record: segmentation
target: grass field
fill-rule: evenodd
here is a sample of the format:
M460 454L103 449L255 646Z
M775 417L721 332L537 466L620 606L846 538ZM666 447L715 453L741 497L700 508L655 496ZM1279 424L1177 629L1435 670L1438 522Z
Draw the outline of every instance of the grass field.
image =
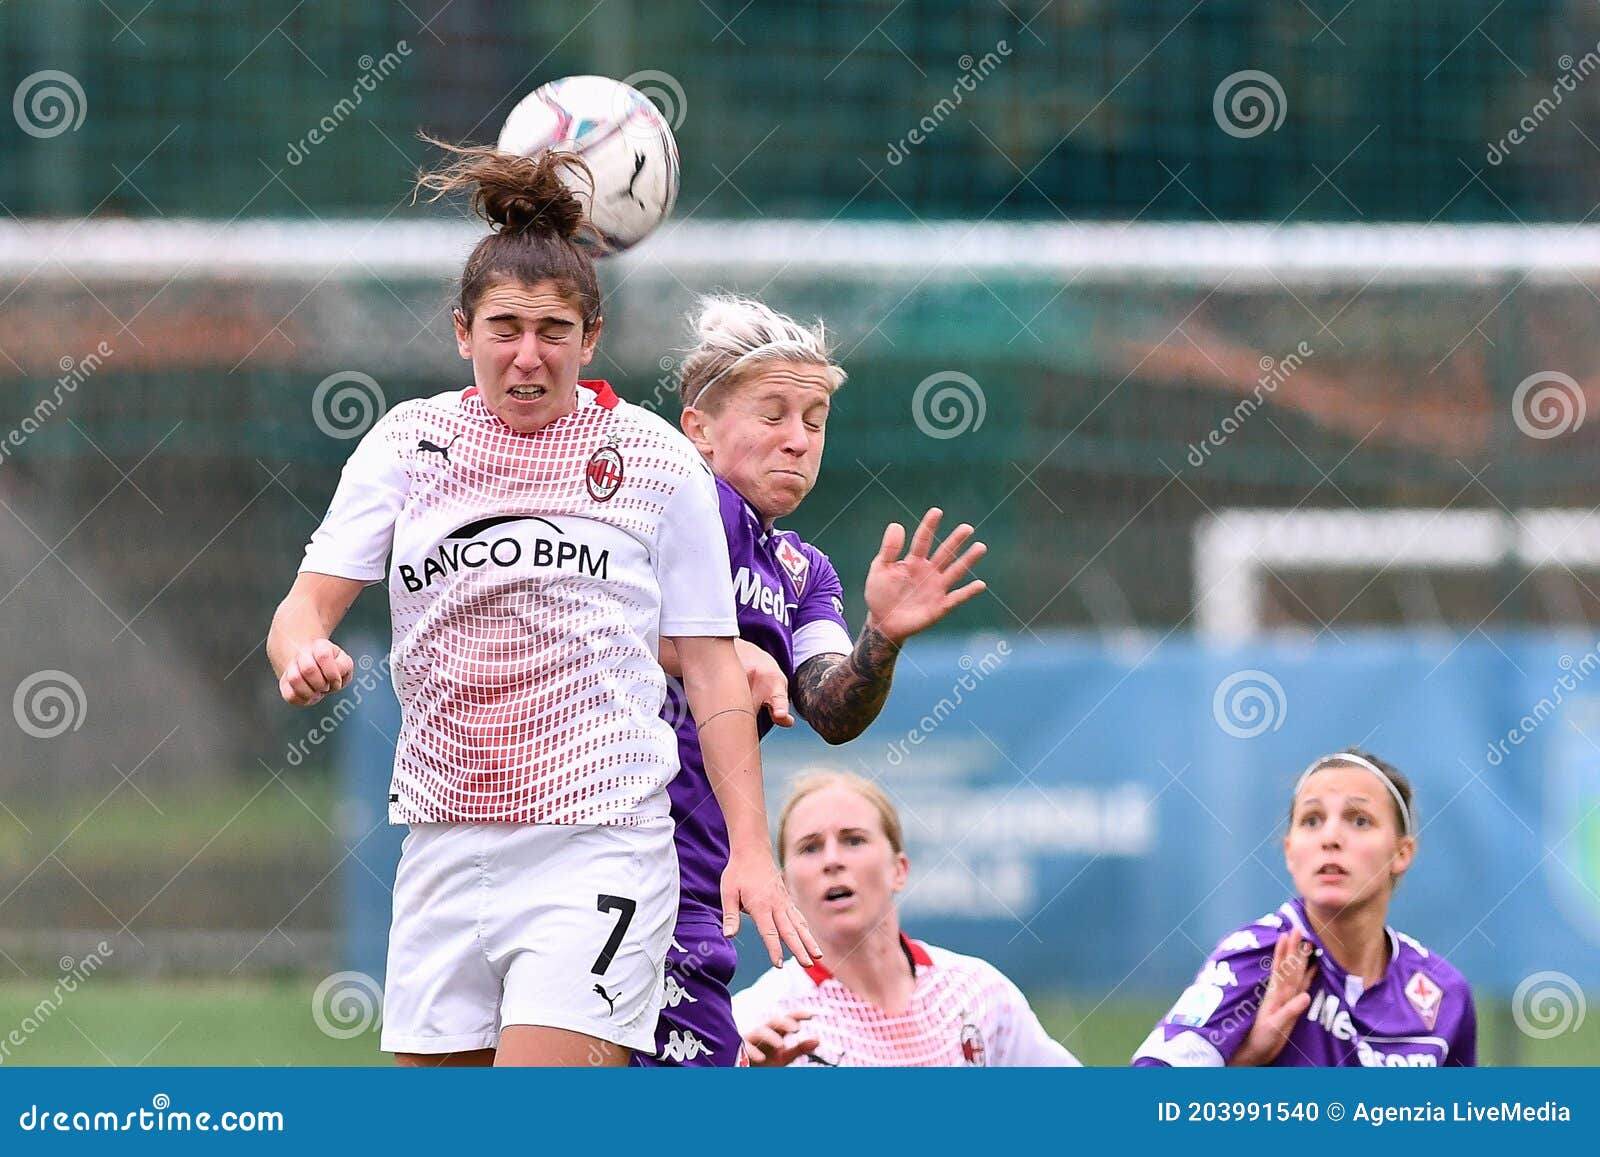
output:
M23 1024L48 989L20 983L0 984L0 1064L29 1066L389 1065L389 1057L379 1051L376 1028L345 1041L328 1037L312 1019L311 1001L317 978L222 983L94 979L67 997L19 1047L7 1042L4 1034ZM1107 1002L1056 997L1034 1002L1047 1028L1089 1065L1121 1065L1163 1011L1162 1005L1139 1001ZM1600 1066L1600 1021L1588 1020L1579 1031L1545 1041L1523 1039L1507 1018L1482 1014L1481 1052L1485 1062Z

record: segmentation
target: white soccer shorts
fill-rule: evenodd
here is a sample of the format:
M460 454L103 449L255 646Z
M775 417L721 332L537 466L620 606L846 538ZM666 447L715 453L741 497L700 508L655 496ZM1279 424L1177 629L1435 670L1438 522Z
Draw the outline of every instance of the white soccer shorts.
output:
M635 827L488 823L413 824L405 841L394 890L381 1046L385 1051L432 1054L496 1047L502 1026L522 1024L566 1029L646 1052L653 1051L657 1016L663 1001L664 967L677 909L679 873L670 818Z

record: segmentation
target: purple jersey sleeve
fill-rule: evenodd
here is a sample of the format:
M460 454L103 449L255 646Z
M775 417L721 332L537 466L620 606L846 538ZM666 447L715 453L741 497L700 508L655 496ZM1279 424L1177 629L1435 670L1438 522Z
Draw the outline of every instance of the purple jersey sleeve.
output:
M1460 990L1465 1006L1452 1038L1445 1062L1445 1066L1476 1067L1477 1031L1475 1005L1469 988L1463 978L1460 984Z
M1136 1066L1223 1067L1249 1034L1270 974L1274 946L1282 930L1269 924L1250 924L1222 938L1190 985L1137 1050L1132 1062Z
M808 660L821 654L848 654L853 648L845 615L842 584L828 556L808 544L801 543L800 548L809 560L809 579L800 595L792 623L793 665L796 669Z

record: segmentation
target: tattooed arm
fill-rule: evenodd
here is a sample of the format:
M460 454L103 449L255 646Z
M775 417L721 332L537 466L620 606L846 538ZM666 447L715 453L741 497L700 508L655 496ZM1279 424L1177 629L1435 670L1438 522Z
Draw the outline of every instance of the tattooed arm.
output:
M841 744L860 736L879 714L888 695L900 646L890 641L880 630L869 624L862 632L849 655L827 654L814 656L796 670L791 691L795 710L829 744Z
M942 511L930 508L917 528L904 559L905 530L899 523L887 526L879 552L871 562L865 586L867 621L850 654L819 654L803 662L795 672L791 693L795 710L829 743L840 744L860 736L879 714L887 698L897 657L905 640L943 618L951 610L985 590L981 579L958 586L987 549L981 542L962 550L974 527L963 523L936 550L932 547Z

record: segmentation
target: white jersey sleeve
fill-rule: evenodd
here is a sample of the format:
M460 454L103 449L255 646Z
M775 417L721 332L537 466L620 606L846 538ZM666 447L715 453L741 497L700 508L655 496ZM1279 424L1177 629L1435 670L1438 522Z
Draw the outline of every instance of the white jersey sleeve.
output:
M660 634L664 636L736 636L738 632L727 542L723 529L714 479L709 470L697 469L679 483L663 514L658 539L657 575L661 594Z
M1068 1050L1047 1033L1021 991L1011 981L996 970L998 980L996 1005L994 1013L998 1021L995 1037L995 1065L1003 1067L1081 1067L1081 1062Z
M772 1017L780 1012L790 1011L797 997L803 997L806 988L813 987L797 964L791 960L786 960L783 967L768 969L750 986L733 995L732 1006L734 1019L741 1036L766 1024Z
M409 481L395 444L395 432L404 421L403 406L396 406L365 435L347 461L328 511L308 545L299 570L373 583L384 579L397 521L405 504Z

